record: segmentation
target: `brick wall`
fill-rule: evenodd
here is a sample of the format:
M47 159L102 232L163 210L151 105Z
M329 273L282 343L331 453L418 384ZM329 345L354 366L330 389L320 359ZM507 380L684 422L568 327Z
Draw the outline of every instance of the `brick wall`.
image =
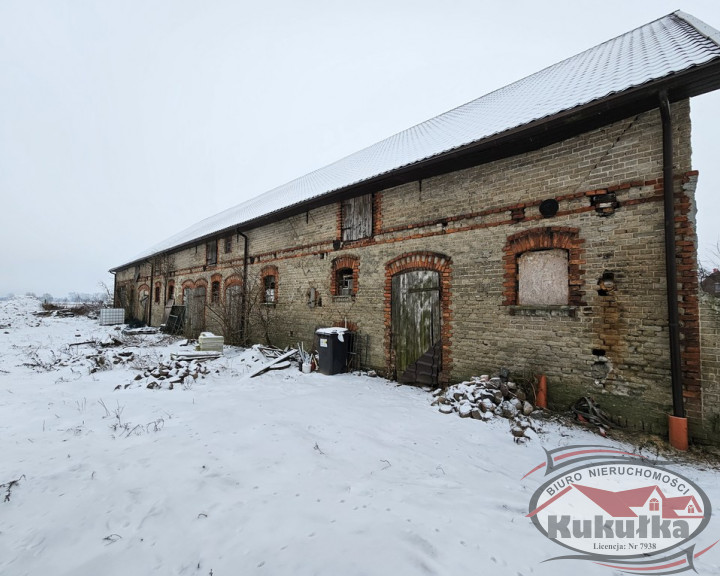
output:
M720 298L706 294L702 294L699 303L700 331L701 335L702 409L702 419L695 418L690 421L690 433L694 440L702 442L716 444L720 444Z
M507 367L518 378L541 373L548 375L550 404L564 410L578 397L591 394L618 422L657 433L664 430L671 403L665 282L662 186L662 134L659 111L651 111L529 153L375 192L373 237L343 245L340 241L340 208L337 202L248 232L248 293L259 284L264 265L277 266L278 302L271 307L253 307L266 318L264 327L255 323L252 336L282 346L303 342L311 347L317 327L348 324L356 327L366 343L362 364L386 374L392 373L388 284L398 262L439 270L442 276L443 379L450 382ZM683 368L688 414L698 421L702 415L699 332L695 275L694 186L698 175L691 171L689 103L684 101L673 105L679 280L683 326ZM513 302L516 277L513 261L525 243L527 248L555 247L569 250L570 305L551 309L527 309ZM224 254L220 243L218 266L206 267L204 244L173 255L172 277L177 285L209 278L215 273L242 278L242 242L236 240L231 254ZM352 268L357 292L351 296L337 296L334 285L334 270ZM547 200L557 202L555 215L545 218L539 207ZM133 270L118 271L118 282L132 283ZM137 284L149 282L149 266L144 266ZM159 310L153 313L155 324L161 316Z

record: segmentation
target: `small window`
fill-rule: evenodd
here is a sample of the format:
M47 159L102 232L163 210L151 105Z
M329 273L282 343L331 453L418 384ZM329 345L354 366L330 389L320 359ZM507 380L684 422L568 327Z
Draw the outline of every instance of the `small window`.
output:
M231 253L232 249L232 237L226 237L224 241L224 251L227 255L227 253Z
M213 240L208 242L206 246L206 265L213 265L217 264L218 249L217 240Z
M167 300L170 301L174 299L174 284L169 284L167 291Z
M353 293L353 270L350 268L344 268L337 271L337 295L342 296L351 296Z
M211 302L216 304L220 302L220 281L213 281L211 285Z
M154 301L155 303L159 303L160 301L160 297L161 289L160 285L156 285L155 288L154 297Z
M276 277L273 275L266 275L264 278L264 303L276 303Z
M522 306L568 306L569 298L568 251L561 249L552 249L525 252L517 258L518 276L518 304Z
M660 509L659 505L659 501L655 498L652 498L649 502L649 510L652 511L659 511Z
M693 514L695 513L695 508L691 503L688 507L688 513Z
M372 233L372 214L373 202L372 193L362 196L343 201L341 205L341 237L342 241L352 241L371 237Z

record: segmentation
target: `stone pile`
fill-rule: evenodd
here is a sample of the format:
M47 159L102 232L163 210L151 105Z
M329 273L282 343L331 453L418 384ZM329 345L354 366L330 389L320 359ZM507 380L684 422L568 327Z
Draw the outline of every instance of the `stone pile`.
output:
M167 389L171 390L178 385L188 388L199 378L205 378L203 377L211 371L205 365L195 360L169 360L165 361L160 361L157 366L143 371L143 373L137 375L134 380L137 386L144 386L149 389ZM118 385L115 390L131 387L133 383L122 386Z
M122 351L118 352L110 351L112 352L100 353L93 353L86 355L86 358L92 362L92 365L89 369L89 373L93 374L97 372L112 369L113 365L126 364L135 358L133 351Z
M531 436L532 423L529 417L535 410L533 404L527 400L527 395L516 383L496 377L490 378L487 374L468 381L453 385L445 389L438 389L433 392L434 399L431 405L438 406L440 412L447 414L457 413L461 417L487 421L497 418L503 418L509 420L511 425L511 432L517 441L523 441Z

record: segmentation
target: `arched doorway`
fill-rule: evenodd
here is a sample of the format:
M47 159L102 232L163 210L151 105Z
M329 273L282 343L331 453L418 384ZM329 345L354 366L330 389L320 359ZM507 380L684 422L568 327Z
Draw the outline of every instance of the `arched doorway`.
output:
M434 386L446 382L451 366L449 351L451 334L449 301L450 283L450 258L441 254L426 252L403 254L386 265L386 320L386 353L388 360L389 371L400 382Z

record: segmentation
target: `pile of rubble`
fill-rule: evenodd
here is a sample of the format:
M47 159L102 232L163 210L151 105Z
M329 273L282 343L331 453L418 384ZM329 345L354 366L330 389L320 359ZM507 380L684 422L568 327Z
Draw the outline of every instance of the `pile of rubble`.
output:
M523 441L532 436L527 430L534 430L532 422L529 417L535 410L534 404L528 401L526 393L514 382L496 377L490 378L487 374L468 381L453 385L445 389L438 389L433 392L434 399L431 405L437 405L441 413L449 414L456 413L463 418L471 418L487 421L496 418L505 418L511 422L511 432L517 441Z
M97 372L112 369L113 365L126 364L136 358L132 351L122 351L118 352L112 351L107 352L91 353L86 355L85 358L93 363L89 369L89 373L92 374ZM61 367L66 364L60 363Z
M160 361L157 366L145 370L136 376L133 383L115 386L115 390L122 389L126 389L134 385L137 387L145 387L149 389L167 389L171 390L178 385L188 388L199 378L204 378L210 371L208 367L204 365L198 360L193 360L171 359L173 360Z

